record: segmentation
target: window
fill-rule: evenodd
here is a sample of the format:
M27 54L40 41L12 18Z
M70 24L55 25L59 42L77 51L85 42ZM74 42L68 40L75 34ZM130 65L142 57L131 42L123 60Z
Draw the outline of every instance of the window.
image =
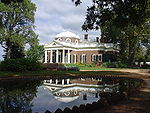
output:
M76 63L77 63L77 55L75 53L73 56L73 62Z
M71 39L67 38L66 40L67 42L71 42Z
M86 55L84 54L83 53L80 57L80 62L83 64L87 63L86 62Z
M56 39L59 41L62 41L62 39L60 38Z
M91 55L91 63L93 60L93 55Z
M96 54L98 55L94 54L92 55L91 56L91 61L94 62L102 62L102 54Z
M92 55L91 56L91 61L96 61L96 55L94 54Z
M78 40L75 40L75 43L78 44Z
M99 54L98 57L98 61L101 62L102 62L102 54Z
M82 55L80 55L80 63L82 63Z

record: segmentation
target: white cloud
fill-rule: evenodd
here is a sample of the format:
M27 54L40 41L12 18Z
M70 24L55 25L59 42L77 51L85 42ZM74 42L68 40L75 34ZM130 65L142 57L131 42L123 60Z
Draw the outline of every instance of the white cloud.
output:
M91 4L91 1L82 1L85 3L83 3L77 7L74 4L71 0L32 0L36 5L37 6L36 19L35 23L37 27L36 32L37 33L39 34L40 41L41 43L46 42L48 41L49 37L51 37L51 41L57 33L64 31L71 31L79 35L80 36L82 36L85 32L82 31L81 27L85 19L85 17L87 5ZM95 37L100 34L97 32L92 32L88 32L93 34L88 34L92 37Z
M3 51L2 47L0 45L0 60L4 59L3 58L2 55L4 54Z
M44 44L49 42L59 33L63 31L70 31L75 33L81 37L81 39L86 32L83 32L81 28L82 25L85 19L87 5L91 4L91 0L83 0L83 3L77 7L76 7L72 1L73 0L30 0L36 4L37 10L35 16L35 23L36 27L35 32L39 35L40 43L40 44ZM95 37L99 35L99 32L90 31L89 33L88 31L89 37ZM0 53L2 53L2 50L0 50ZM1 56L0 54L0 58L1 60Z

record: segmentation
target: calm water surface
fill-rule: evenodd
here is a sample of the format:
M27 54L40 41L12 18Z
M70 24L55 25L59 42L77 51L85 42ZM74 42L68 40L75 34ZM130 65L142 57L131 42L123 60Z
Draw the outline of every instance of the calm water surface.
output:
M86 105L87 103L91 103L96 102L102 98L104 97L100 96L105 93L109 93L110 97L113 93L113 95L126 91L127 91L131 88L133 88L137 87L140 83L138 80L126 78L117 78L105 77L101 78L91 77L91 78L61 79L51 79L41 80L27 79L5 80L1 80L0 83L0 113L34 113L36 112L43 113L47 110L52 111L50 112L55 112L58 108L63 110L67 107L71 109L74 106L79 106L82 104Z

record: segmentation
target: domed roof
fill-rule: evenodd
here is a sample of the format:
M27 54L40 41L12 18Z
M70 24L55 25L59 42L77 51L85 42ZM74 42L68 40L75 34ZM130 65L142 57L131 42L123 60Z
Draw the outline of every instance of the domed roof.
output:
M58 100L58 101L65 102L65 103L70 102L75 100L80 96L68 97L61 97L55 96L54 98Z
M62 32L58 34L57 33L56 38L61 37L71 37L80 39L80 37L74 33L70 32Z

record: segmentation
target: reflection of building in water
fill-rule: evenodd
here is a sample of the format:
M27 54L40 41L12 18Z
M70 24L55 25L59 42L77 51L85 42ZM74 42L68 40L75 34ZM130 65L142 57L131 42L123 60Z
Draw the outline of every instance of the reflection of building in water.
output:
M87 100L87 95L88 93L95 94L95 98L98 98L98 93L102 93L106 92L110 93L117 92L119 88L119 83L111 84L103 84L102 79L96 78L82 78L78 79L56 79L44 80L44 85L45 89L51 92L57 100L65 102L70 102L78 98L80 93L83 93L83 100Z

